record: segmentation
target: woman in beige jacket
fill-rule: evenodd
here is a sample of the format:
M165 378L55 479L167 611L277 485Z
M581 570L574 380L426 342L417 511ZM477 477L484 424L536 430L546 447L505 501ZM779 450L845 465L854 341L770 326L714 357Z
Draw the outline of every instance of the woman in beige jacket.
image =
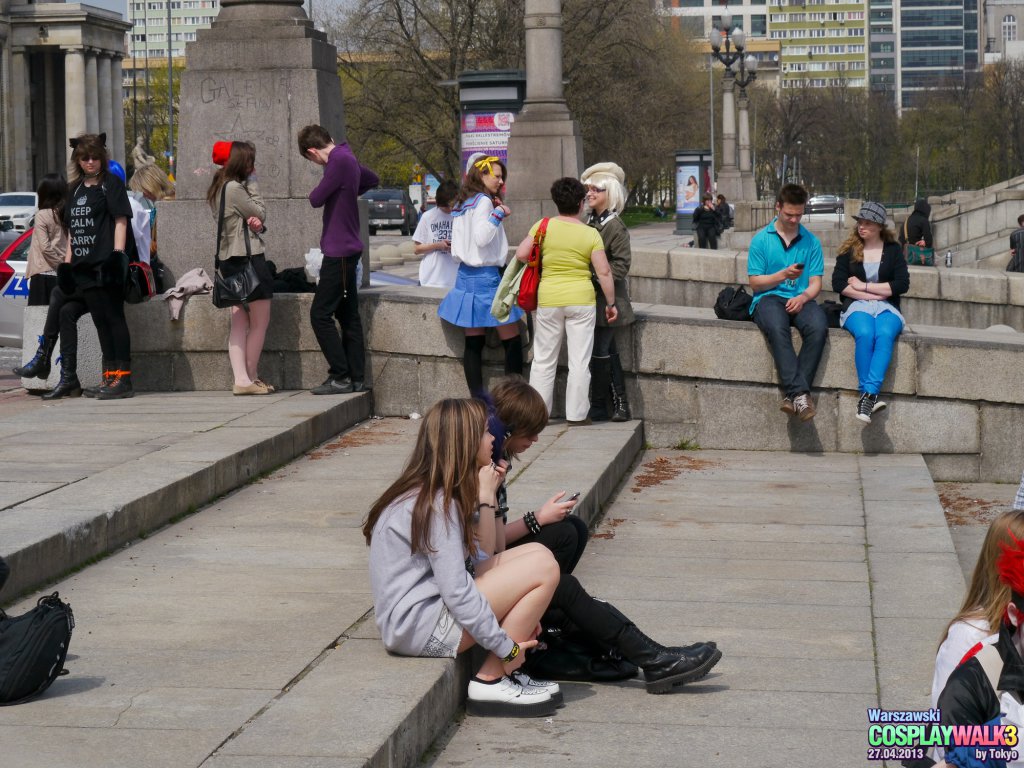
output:
M233 391L235 395L267 395L274 389L259 378L258 365L269 323L273 282L266 265L263 243L259 236L265 229L266 207L251 178L255 164L255 148L250 142L231 142L224 165L213 177L207 196L215 220L219 219L223 196L224 218L219 246L220 270L223 275L230 276L244 270L250 260L259 278L259 284L244 304L230 307L231 323L228 351L234 378ZM227 142L218 142L214 149L214 159L222 161Z

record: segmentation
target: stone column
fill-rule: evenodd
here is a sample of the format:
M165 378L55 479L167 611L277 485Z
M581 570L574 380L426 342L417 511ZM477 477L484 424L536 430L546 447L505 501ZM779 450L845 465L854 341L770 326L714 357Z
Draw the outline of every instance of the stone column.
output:
M742 187L739 170L737 166L736 136L735 95L735 80L732 72L727 68L722 82L723 100L722 123L722 156L719 165L717 184L718 192L726 196L727 200L739 200L742 195Z
M113 151L116 147L113 143L113 119L111 104L112 99L111 88L111 60L109 54L101 51L97 56L97 92L98 96L97 113L98 131L107 133L107 146L111 153L111 157L114 157Z
M745 88L741 88L738 100L739 132L739 169L741 180L741 194L738 199L746 201L752 201L757 199L756 184L752 169L752 164L749 119L749 100Z
M551 182L561 176L579 177L583 164L582 136L566 105L563 92L561 0L525 0L526 97L523 110L513 123L510 133L508 152L508 203L514 214L504 225L510 244L517 245L535 221L546 215L557 215L549 193Z
M87 131L86 115L85 74L85 54L83 48L73 48L65 51L64 65L65 71L65 123L67 140L73 138ZM70 159L70 147L66 146L64 149L66 161Z
M11 106L12 140L8 146L9 156L12 160L12 177L15 189L28 191L34 189L32 165L31 106L28 53L24 48L13 48L11 52Z
M87 132L95 134L99 132L98 99L98 77L96 52L88 49L85 52L85 83L86 127Z
M55 71L54 53L52 49L43 54L43 84L45 147L44 155L46 168L51 172L64 170L64 155L58 142L56 119L55 84Z
M108 142L112 157L123 164L125 163L125 122L123 92L122 56L116 54L112 56L110 77L112 86L111 115L113 134L113 140Z

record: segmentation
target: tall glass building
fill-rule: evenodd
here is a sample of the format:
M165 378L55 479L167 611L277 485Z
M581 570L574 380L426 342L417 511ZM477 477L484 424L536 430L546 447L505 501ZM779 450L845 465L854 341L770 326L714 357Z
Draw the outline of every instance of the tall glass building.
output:
M898 95L898 106L902 108L913 107L916 99L928 90L948 84L962 83L967 74L978 69L979 37L978 0L895 0L898 11L896 88Z

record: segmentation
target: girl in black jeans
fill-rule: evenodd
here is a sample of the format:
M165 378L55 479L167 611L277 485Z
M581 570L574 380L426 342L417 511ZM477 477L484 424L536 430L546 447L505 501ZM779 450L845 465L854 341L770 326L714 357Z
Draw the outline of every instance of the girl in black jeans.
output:
M62 290L69 294L79 289L96 327L104 362L103 383L95 395L99 399L118 399L132 397L130 337L124 310L124 287L128 260L125 250L131 207L123 182L109 171L105 135L84 134L69 141L73 150L69 171L69 193L65 215L69 233L69 242L66 260L71 269L60 267L58 277Z
M520 519L508 524L505 483L499 489L493 529L484 515L488 510L482 508L478 526L479 544L485 555L528 542L539 542L551 549L560 565L562 574L542 623L547 624L566 620L600 646L617 651L625 659L643 669L648 693L666 693L675 687L704 677L723 655L712 641L681 647L665 647L645 635L617 608L589 595L571 573L582 555L587 539L587 524L571 514L576 499L563 501L564 492L557 493L535 512L529 512ZM509 376L500 380L491 390L495 411L490 427L496 438L495 446L503 442L504 457L512 459L537 441L539 433L547 426L548 413L542 397L520 376ZM546 668L542 672L558 678L557 670Z

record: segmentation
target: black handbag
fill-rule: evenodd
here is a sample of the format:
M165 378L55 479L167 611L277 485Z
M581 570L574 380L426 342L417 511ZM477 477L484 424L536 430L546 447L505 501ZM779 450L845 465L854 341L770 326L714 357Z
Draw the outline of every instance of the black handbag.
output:
M125 302L131 304L141 303L152 297L156 292L153 272L149 264L139 261L129 262L124 294Z
M730 286L725 288L719 293L714 306L715 315L720 319L743 321L751 321L750 310L752 298L742 286L735 288Z
M60 676L67 673L64 666L75 620L70 605L60 600L58 592L39 598L35 608L18 617L10 617L0 609L0 706L21 703L41 694Z
M225 191L222 187L220 208L218 220L217 245L215 256L215 270L212 302L215 307L221 308L240 305L248 312L248 299L260 285L260 280L252 263L250 244L247 230L243 227L247 259L245 268L229 276L222 275L219 254L225 212L226 196Z

